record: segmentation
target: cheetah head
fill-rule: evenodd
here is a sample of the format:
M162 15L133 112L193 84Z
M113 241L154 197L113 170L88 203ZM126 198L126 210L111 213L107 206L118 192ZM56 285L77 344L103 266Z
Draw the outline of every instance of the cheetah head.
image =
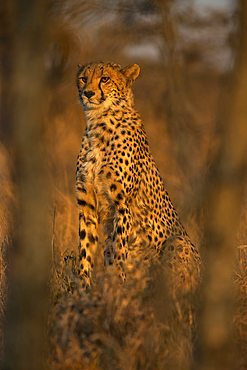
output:
M138 76L141 68L136 64L130 65L121 70L121 66L112 62L93 62L83 66L79 65L77 76L77 84L80 102L84 111L98 110L103 111L115 106L116 107L123 101L129 105L133 105L132 93L130 87Z

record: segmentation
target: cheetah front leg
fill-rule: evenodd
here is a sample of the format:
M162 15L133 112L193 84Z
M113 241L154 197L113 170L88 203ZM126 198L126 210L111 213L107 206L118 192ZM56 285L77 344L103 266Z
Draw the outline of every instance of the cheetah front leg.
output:
M132 225L130 212L123 202L122 204L119 204L113 221L113 231L107 239L105 243L106 247L104 253L105 266L112 265L114 261L117 268L120 276L123 281L127 278L124 269L124 263L128 256L128 247L130 231Z
M131 214L127 204L127 198L123 187L121 182L116 178L113 170L108 167L101 171L99 178L99 184L108 184L106 192L107 194L107 198L111 204L114 204L115 209L115 213L112 221L111 218L111 228L109 226L108 237L105 243L106 244L106 248L104 252L105 265L112 265L114 260L121 277L125 281L124 263L127 258L128 254L128 245L132 222ZM103 194L105 191L103 189Z
M79 210L79 265L80 275L84 275L84 287L90 285L90 281L92 270L94 264L94 260L95 252L97 247L98 235L98 219L96 211L96 203L94 191L92 186L88 183L77 180L76 187L76 191L77 199Z
M115 259L121 262L126 260L128 255L128 246L130 230L132 223L129 209L123 203L116 211L115 216L113 222L113 231L110 236L106 239L105 244L106 247L104 253L105 261L105 265L112 265Z
M129 237L132 223L131 219L131 215L129 210L127 206L121 201L118 207L116 216L114 220L113 239L113 253L115 262L120 272L120 276L124 282L126 279L126 275L124 269L124 263L128 256L128 249Z

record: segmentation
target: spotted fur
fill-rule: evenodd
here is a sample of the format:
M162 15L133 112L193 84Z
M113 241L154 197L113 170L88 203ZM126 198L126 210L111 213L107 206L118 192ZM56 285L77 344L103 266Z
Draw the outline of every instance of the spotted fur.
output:
M130 240L152 247L168 256L172 255L172 264L177 257L180 264L194 265L199 266L200 258L197 250L192 244L182 224L165 188L158 169L151 154L142 120L134 108L132 91L130 87L139 74L140 69L138 65L134 64L123 69L117 64L110 62L100 62L79 66L77 77L77 83L79 98L87 119L87 125L83 136L82 143L77 162L76 185L76 192L79 209L79 232L80 242L79 249L80 269L85 278L85 284L90 283L91 272L93 268L98 237L98 225L102 222L107 236L105 254L105 263L123 265L128 256L128 247ZM124 271L121 272L124 279Z

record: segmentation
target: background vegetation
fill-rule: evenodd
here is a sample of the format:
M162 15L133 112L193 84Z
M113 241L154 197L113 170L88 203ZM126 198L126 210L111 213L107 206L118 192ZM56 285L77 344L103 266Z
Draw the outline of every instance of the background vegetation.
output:
M0 262L1 368L6 369L192 369L247 369L247 294L246 161L247 135L245 122L247 117L245 99L247 87L246 55L247 11L245 1L230 4L229 9L199 12L194 1L152 0L93 0L89 2L78 0L57 1L11 0L0 6L1 55L1 77L0 212L0 229L1 247ZM171 197L193 242L200 247L204 268L203 281L198 292L189 296L193 301L193 310L188 305L188 292L173 292L168 276L151 251L147 261L144 253L137 253L132 262L132 269L125 287L121 286L112 272L104 269L102 262L102 241L98 248L94 285L90 291L82 291L76 272L78 236L78 214L75 196L75 164L86 122L77 97L75 78L78 63L86 63L95 60L113 60L124 66L135 62L141 66L141 73L133 87L136 106L143 118L152 152Z

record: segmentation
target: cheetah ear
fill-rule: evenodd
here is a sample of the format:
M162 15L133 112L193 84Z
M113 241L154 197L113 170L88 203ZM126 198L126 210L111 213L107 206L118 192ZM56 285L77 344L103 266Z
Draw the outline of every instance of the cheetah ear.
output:
M78 64L78 69L82 68L84 66L82 64Z
M125 77L127 81L126 83L127 87L131 86L134 82L135 80L138 76L140 72L140 68L137 64L133 64L131 65L130 65L121 70L121 72Z

